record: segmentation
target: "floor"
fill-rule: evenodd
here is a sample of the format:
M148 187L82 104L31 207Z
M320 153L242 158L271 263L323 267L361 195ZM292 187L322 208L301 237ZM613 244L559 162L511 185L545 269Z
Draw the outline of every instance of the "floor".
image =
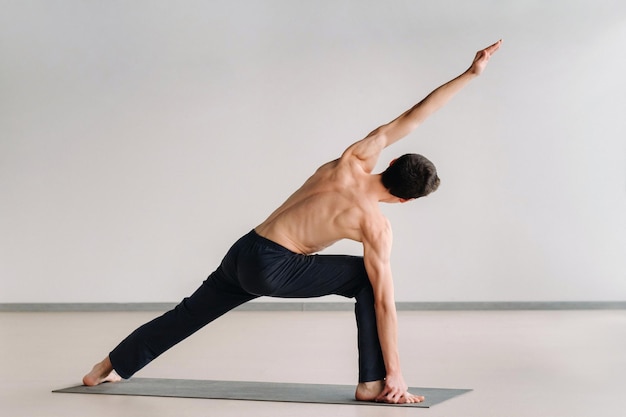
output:
M623 395L626 382L626 310L598 311L545 311L399 312L400 350L405 378L409 385L456 388L474 388L472 392L427 409L365 406L300 404L245 401L55 394L51 390L79 383L83 375L132 329L153 317L156 313L137 312L95 313L0 313L0 414L10 416L108 416L112 415L143 416L316 416L461 416L466 417L515 416L620 417L624 415ZM174 348L136 375L146 377L352 384L357 373L354 316L348 312L232 312Z

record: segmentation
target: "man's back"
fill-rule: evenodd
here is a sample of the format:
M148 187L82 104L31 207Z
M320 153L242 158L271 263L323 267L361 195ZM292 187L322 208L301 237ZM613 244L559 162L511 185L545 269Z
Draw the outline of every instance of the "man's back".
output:
M364 224L377 224L385 221L378 207L377 191L382 185L378 176L365 172L362 166L352 155L344 154L341 158L322 165L307 181L261 224L255 229L257 233L297 253L310 254L318 251L344 238L362 242L362 229Z

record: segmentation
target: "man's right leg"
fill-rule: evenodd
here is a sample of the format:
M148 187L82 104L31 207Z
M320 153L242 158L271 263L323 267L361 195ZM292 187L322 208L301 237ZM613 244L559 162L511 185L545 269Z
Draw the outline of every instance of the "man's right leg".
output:
M239 305L258 297L245 291L225 278L222 265L190 296L186 298L172 310L138 328L127 337L111 352L107 358L98 364L94 368L82 381L87 385L93 385L110 380L117 380L116 375L126 379L130 377L158 356L176 344L228 311ZM107 374L108 367L112 367L117 374Z
M268 258L280 260L270 268L276 271L268 281L271 282L271 289L266 295L277 297L296 298L309 298L334 294L356 299L355 309L359 356L359 383L384 380L386 371L378 334L374 302L374 294L362 257L345 255L301 255L293 253L273 242L264 241L264 237L258 240L274 250ZM257 278L253 275L249 278L242 274L243 282L247 284ZM280 256L273 255L280 252Z

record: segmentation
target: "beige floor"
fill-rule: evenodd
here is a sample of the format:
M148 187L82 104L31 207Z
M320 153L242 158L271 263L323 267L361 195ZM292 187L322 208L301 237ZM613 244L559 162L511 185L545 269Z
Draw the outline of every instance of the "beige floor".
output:
M521 416L554 417L625 416L624 399L626 388L626 310L610 311L400 312L400 343L405 377L410 385L459 388L471 388L475 391L428 409L414 409L366 406L298 404L244 401L54 394L50 390L78 383L84 373L130 330L152 317L155 313L0 313L0 415L5 416L193 416L414 416ZM344 312L232 312L168 352L136 376L156 377L348 384L354 383L356 371L355 329L352 314Z

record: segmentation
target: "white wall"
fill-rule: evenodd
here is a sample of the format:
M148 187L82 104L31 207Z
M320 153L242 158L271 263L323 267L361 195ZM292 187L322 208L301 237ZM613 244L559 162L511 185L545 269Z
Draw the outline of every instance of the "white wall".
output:
M397 297L401 301L626 300L626 131L624 109L626 62L626 4L622 1L328 1L43 1L0 1L0 302L115 302L174 301L189 293L211 272L233 241L261 221L322 162L337 157L346 146L402 112L435 87L466 69L476 51L501 37L506 41L484 74L408 139L385 151L379 168L400 153L417 152L427 155L439 168L443 186L432 197L411 204L383 207L394 225L395 243L393 257ZM361 252L355 243L339 244L334 251Z

